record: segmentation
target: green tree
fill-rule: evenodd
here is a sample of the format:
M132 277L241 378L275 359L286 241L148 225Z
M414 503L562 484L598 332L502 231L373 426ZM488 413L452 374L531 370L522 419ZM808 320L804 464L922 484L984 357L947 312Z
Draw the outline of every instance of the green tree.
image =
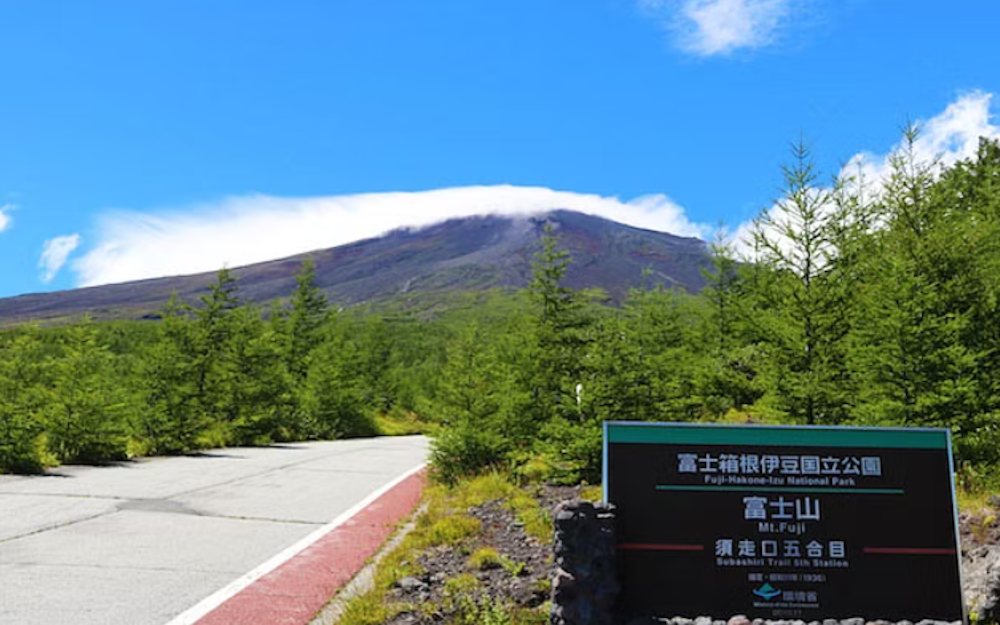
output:
M311 438L336 439L372 435L376 433L370 406L366 403L365 378L357 374L367 359L356 343L341 332L339 328L332 328L329 335L315 351L310 364L303 403L307 417L308 428Z
M133 431L144 453L153 454L185 453L197 447L199 437L211 424L201 405L198 394L199 372L195 367L199 357L195 327L191 317L191 311L174 292L164 309L158 338L142 351L139 360L140 395L143 407L133 421Z
M95 330L89 318L70 327L63 340L64 354L53 364L53 377L45 405L45 422L47 434L47 448L63 463L97 463L126 457L128 436L127 417L130 413L129 396L114 373L113 357L105 346L98 344Z
M326 298L316 285L315 264L311 256L306 256L296 276L296 288L291 299L291 310L288 322L287 368L298 383L303 382L309 369L309 356L322 337L322 328L329 318L329 307Z
M372 314L361 320L340 324L332 336L343 336L343 332L351 332L353 336L349 342L342 340L340 344L353 346L357 351L352 356L355 362L351 375L356 378L363 393L364 403L377 412L387 412L393 405L397 395L397 377L392 375L395 356L394 344L399 323L391 323L381 314Z
M44 448L44 427L41 413L44 403L43 380L46 376L47 363L42 359L40 345L34 330L21 330L16 333L0 334L0 472L38 472L47 464Z
M441 371L435 406L437 420L446 427L435 439L432 445L432 457L440 477L449 483L461 475L473 474L489 467L505 465L510 453L523 439L523 432L510 427L510 388L504 378L505 369L499 361L493 342L476 322L460 329L458 335L448 348L446 361Z
M993 273L996 247L989 235L998 233L995 219L973 207L987 206L973 189L982 184L989 188L996 166L987 147L981 166L971 161L942 172L937 162L921 161L916 146L918 131L912 126L905 129L903 145L890 159L891 173L879 203L877 216L882 227L867 239L866 288L860 292L865 313L858 318L854 366L864 383L860 410L867 421L952 426L961 442L990 429L997 430L989 415L993 384L989 363L995 346L996 280Z
M575 388L582 380L585 350L588 342L587 330L590 323L578 293L564 285L563 281L570 261L568 252L559 248L559 241L551 224L546 224L541 239L541 248L532 264L533 274L529 290L534 311L533 394L532 399L537 422L541 424L555 417L571 418L579 414Z
M233 377L231 381L232 433L236 442L240 444L265 445L277 441L286 441L301 437L306 433L295 400L295 385L286 364L284 339L271 324L265 323L257 307L245 304L231 312L232 340L230 347Z
M719 232L711 247L712 268L703 272L707 283L699 296L706 304L699 315L701 323L701 340L704 345L703 353L711 357L701 359L699 373L699 394L707 411L720 417L730 408L741 410L761 397L765 391L760 375L761 351L747 328L753 325L751 317L755 312L746 291L754 268L740 265L737 261L732 243L726 239L725 233Z
M200 297L201 307L194 311L195 321L195 358L193 363L196 382L195 386L197 399L206 418L219 427L224 436L228 427L236 418L237 407L234 401L236 377L233 346L234 326L233 313L243 304L237 293L237 280L226 267L217 272L215 281L209 285L209 293Z
M757 329L769 352L771 381L789 415L808 424L841 422L849 417L850 380L845 362L851 309L851 284L842 271L837 243L841 220L848 219L837 204L836 189L821 188L809 150L800 142L792 148L794 163L783 168L785 186L782 198L756 220L753 232L759 274L752 283L752 301L755 306Z
M694 311L688 308L689 296L657 288L649 291L633 290L620 311L602 318L596 324L599 329L586 357L588 364L587 381L582 385L580 401L586 412L592 412L596 420L689 420L699 414L694 383L694 376L700 357L691 349Z

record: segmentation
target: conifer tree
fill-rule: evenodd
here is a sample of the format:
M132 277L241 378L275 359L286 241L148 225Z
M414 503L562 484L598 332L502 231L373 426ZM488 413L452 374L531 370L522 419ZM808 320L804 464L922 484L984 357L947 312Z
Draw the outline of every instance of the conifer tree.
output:
M329 307L326 298L316 285L315 263L311 256L306 256L296 276L296 288L291 299L291 310L288 321L288 330L289 334L287 354L288 369L297 382L301 383L305 378L309 368L308 360L311 352L319 343L322 328L329 318Z
M241 444L263 445L278 441L292 440L304 435L295 407L293 382L284 357L284 338L276 332L272 324L266 324L256 306L245 304L231 312L232 333L231 354L233 369L231 406L233 411L232 423L235 441Z
M236 419L236 406L233 401L236 371L233 355L234 313L242 304L237 292L237 281L228 268L223 268L217 273L215 281L209 285L210 292L200 297L202 306L195 311L196 326L196 356L194 362L194 369L196 377L196 394L204 415L209 421L224 425Z
M835 191L819 186L814 164L807 148L801 141L792 148L793 164L783 168L785 185L783 195L772 209L762 213L755 223L753 238L759 255L755 260L768 274L754 283L759 328L771 354L771 379L786 409L792 417L809 424L841 422L848 417L849 379L845 364L846 338L849 328L850 285L839 273L837 241L838 217Z
M891 174L880 202L878 218L883 227L872 236L867 257L866 289L862 292L865 314L859 317L856 356L858 375L865 377L862 411L866 419L916 425L946 425L954 427L961 438L978 430L982 424L976 417L984 412L976 382L990 351L989 339L977 333L977 311L991 311L993 304L981 308L991 280L977 255L975 238L990 222L960 209L963 202L946 188L958 175L947 175L938 183L939 164L921 160L917 148L918 130L912 126L905 129L902 147L890 158Z
M0 336L0 473L40 471L46 463L43 441L44 427L42 417L44 402L43 382L46 366L42 358L39 342L33 330L21 330L16 336Z
M705 409L720 417L731 407L741 411L745 405L754 403L765 392L760 379L761 353L748 329L754 325L752 317L756 313L747 292L747 286L752 283L751 277L756 268L752 266L741 266L737 261L732 242L726 240L725 233L720 231L711 247L712 267L704 272L706 284L699 297L707 304L701 314L701 329L705 355L700 364L699 390Z
M128 402L129 398L120 382L115 378L112 356L105 346L98 344L96 333L89 318L70 327L63 340L63 354L54 362L53 379L45 406L45 419L48 448L61 463L96 463L109 460L122 459L126 456Z
M310 363L303 401L307 422L308 433L311 438L334 439L371 435L375 433L375 426L365 394L365 378L359 374L366 359L356 342L342 333L339 328L331 328L330 333L315 351Z
M536 417L540 424L554 417L570 417L578 413L576 399L576 385L582 381L584 351L588 341L586 330L589 322L578 293L562 284L570 261L568 252L559 248L558 238L551 224L546 223L541 240L542 247L532 263L533 274L529 289L534 309L534 366L533 395Z
M159 337L143 351L139 366L143 404L133 426L135 434L149 454L185 453L196 448L198 438L211 424L202 407L198 393L199 373L196 367L199 360L197 338L190 308L174 293L164 308Z

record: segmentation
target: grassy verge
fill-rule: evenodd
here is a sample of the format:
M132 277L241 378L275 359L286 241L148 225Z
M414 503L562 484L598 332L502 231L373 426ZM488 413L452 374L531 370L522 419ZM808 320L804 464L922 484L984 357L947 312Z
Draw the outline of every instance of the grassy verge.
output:
M433 434L436 425L421 419L416 413L402 410L393 410L387 413L382 413L375 416L375 424L378 434L386 436L401 436L423 434Z
M467 572L454 575L444 582L444 599L442 603L427 602L417 605L393 602L389 594L404 577L418 577L425 573L418 561L421 554L437 548L460 549L469 553L469 569L474 570L495 565L508 569L512 575L517 575L517 564L508 561L481 541L481 521L468 515L468 509L493 501L503 501L505 506L513 512L527 534L543 542L551 542L551 520L547 511L541 508L533 496L499 473L492 473L483 476L462 480L450 487L438 484L428 487L424 496L426 511L417 519L415 529L405 537L399 546L383 558L377 566L373 589L349 601L339 622L343 625L381 625L403 611L419 611L447 615L443 622L461 625L543 624L548 622L548 608L526 609L501 601L476 601L469 597L481 582L474 574Z

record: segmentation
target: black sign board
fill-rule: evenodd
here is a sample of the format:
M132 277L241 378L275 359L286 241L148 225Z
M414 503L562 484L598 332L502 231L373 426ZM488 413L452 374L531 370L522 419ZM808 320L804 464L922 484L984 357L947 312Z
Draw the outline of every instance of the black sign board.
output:
M704 615L722 619L740 613L753 618L820 620L829 618L964 620L949 431L937 429L782 427L606 422L604 434L604 499L617 507L618 555L626 611L663 617Z

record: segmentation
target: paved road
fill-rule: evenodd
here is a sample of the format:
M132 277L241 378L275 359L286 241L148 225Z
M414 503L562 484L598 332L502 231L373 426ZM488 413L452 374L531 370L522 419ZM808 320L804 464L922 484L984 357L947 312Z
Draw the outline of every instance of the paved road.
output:
M161 625L343 513L372 492L425 460L428 442L420 436L282 445L268 448L233 448L191 457L157 458L111 467L62 467L47 476L0 476L0 623L26 625Z

